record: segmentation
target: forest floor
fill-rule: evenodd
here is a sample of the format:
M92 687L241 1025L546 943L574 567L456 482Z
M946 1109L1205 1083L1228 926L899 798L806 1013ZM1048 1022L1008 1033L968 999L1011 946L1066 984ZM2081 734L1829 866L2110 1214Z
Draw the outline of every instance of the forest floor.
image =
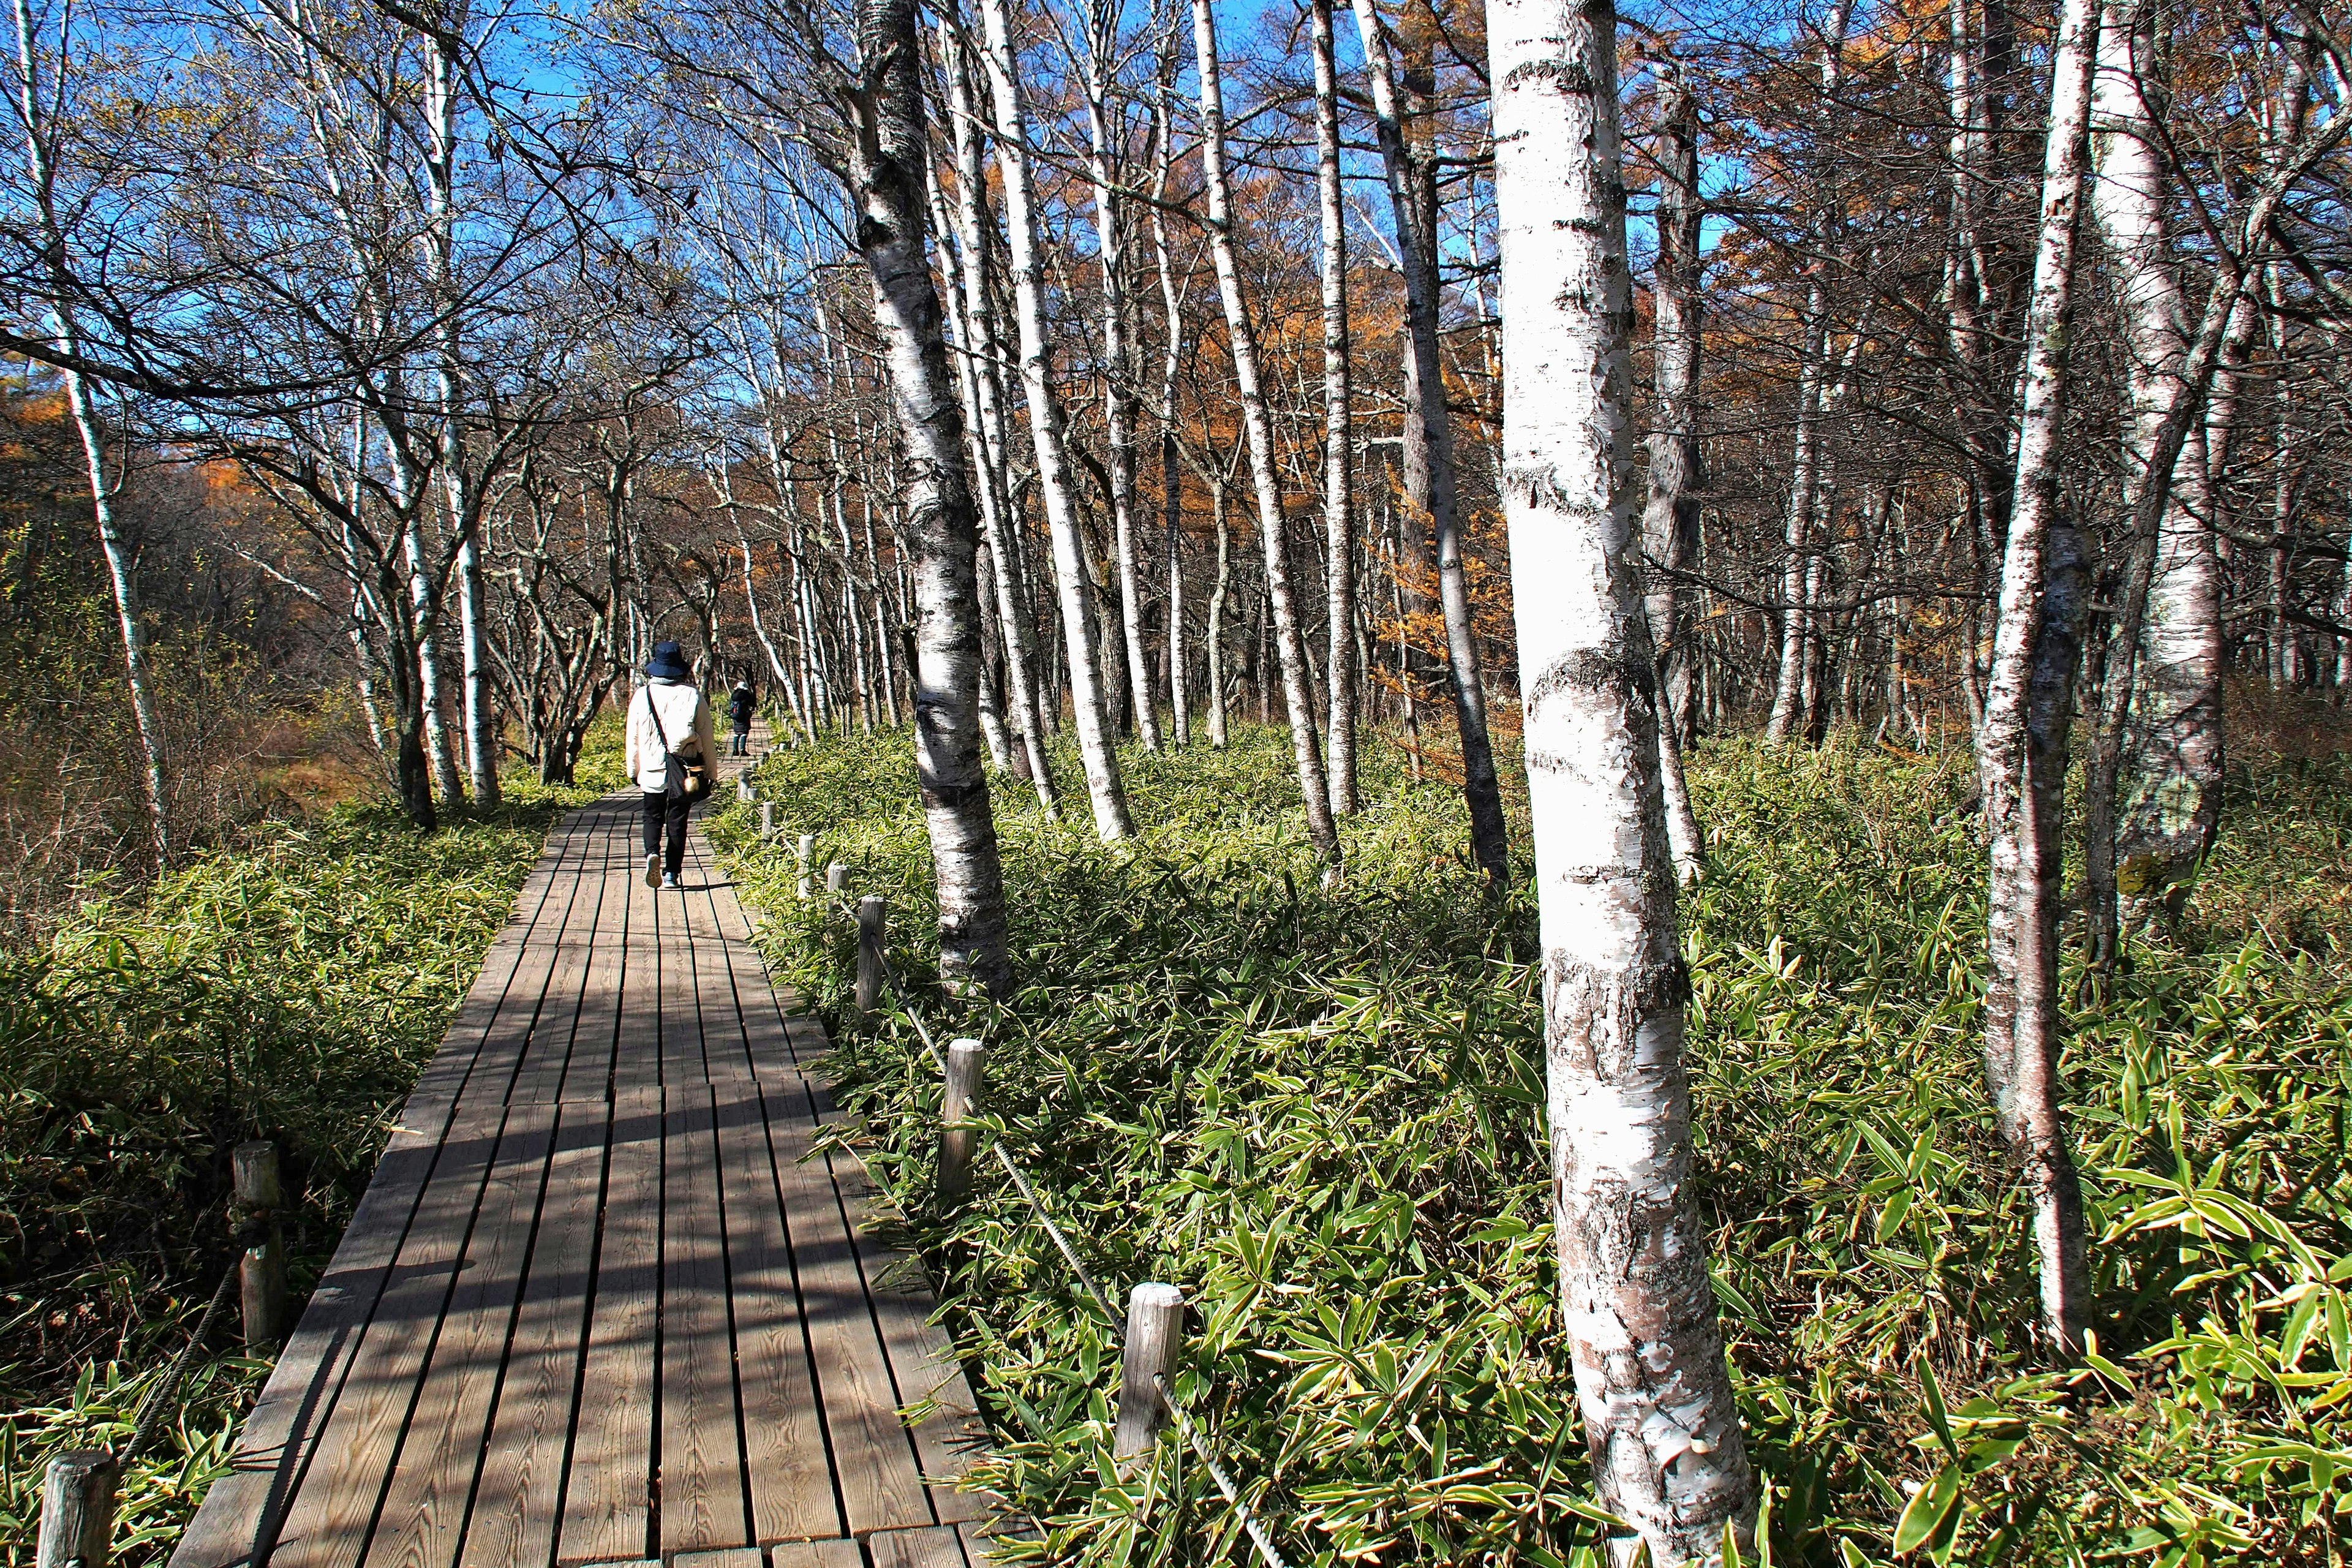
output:
M437 1046L554 820L621 782L617 756L585 758L582 788L551 791L518 778L495 813L451 813L442 831L421 838L392 807L354 804L254 827L236 849L208 852L148 890L89 902L36 946L0 951L0 1563L31 1563L45 1456L60 1448L121 1443L139 1406L193 1331L236 1253L227 1215L228 1152L241 1139L265 1135L280 1142L290 1205L283 1215L297 1301L333 1251L408 1089ZM226 1457L268 1363L236 1352L234 1291L227 1311L164 1411L162 1430L129 1468L115 1534L116 1561L131 1568L162 1562Z
M2140 938L2111 994L2072 1010L2065 1068L2091 1214L2104 1332L2095 1362L2056 1371L2035 1350L2028 1217L1993 1138L1979 1068L1983 853L1972 837L1969 762L1836 742L1817 752L1710 742L1691 768L1710 869L1685 907L1700 1184L1750 1445L1768 1483L1769 1562L1849 1564L1894 1561L2334 1563L2352 1486L2352 772L2320 714L2248 714L2221 844L2182 927ZM1193 1309L1179 1389L1294 1562L1591 1563L1599 1533L1552 1308L1533 896L1490 907L1471 870L1456 793L1410 783L1379 743L1338 889L1320 891L1279 731L1249 731L1229 752L1125 756L1139 838L1105 847L1080 823L1045 824L1024 784L995 780L1019 989L999 1005L930 1022L990 1044L987 1115L1111 1295L1148 1278L1183 1285ZM1208 1479L1172 1442L1160 1467L1122 1478L1108 1458L1118 1342L1018 1194L991 1165L961 1211L941 1215L930 1197L939 1086L903 1013L838 1050L845 1135L907 1207L1003 1446L981 1478L1045 1524L1037 1558L1089 1563L1242 1563L1248 1549ZM903 738L775 752L758 775L780 816L772 847L739 805L710 825L765 915L770 961L841 1024L850 969L846 927L793 900L793 835L890 900L894 951L919 993L934 953L928 855Z

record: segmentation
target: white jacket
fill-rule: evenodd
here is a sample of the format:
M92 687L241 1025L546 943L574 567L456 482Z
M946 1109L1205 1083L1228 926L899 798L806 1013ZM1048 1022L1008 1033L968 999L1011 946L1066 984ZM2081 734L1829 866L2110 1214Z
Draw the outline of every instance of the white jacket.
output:
M667 759L661 737L666 732L670 750L684 760L716 759L712 712L698 687L689 681L676 681L656 678L637 689L630 703L625 729L625 759L628 773L645 793L661 793L667 788ZM661 731L656 731L652 705L657 704Z

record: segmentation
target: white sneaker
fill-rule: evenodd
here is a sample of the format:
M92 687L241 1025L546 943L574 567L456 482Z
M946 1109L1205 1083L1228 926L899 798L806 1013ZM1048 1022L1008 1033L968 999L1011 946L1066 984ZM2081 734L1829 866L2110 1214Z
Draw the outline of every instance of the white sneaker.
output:
M661 887L665 890L682 890L682 886L677 877L674 875L666 875L662 879Z
M645 884L650 889L658 889L661 884L661 858L658 852L646 854L645 864Z

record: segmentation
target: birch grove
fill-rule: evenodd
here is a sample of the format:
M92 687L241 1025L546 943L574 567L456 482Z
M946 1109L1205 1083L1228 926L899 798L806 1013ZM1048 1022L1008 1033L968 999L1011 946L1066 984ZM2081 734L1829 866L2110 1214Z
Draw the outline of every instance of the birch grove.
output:
M224 791L215 732L234 728L250 775L276 770L272 724L333 730L349 785L421 836L580 784L656 641L682 641L711 697L748 682L772 747L889 762L920 820L940 1006L983 1022L1042 983L1022 912L1055 875L1154 866L1189 900L1231 872L1288 879L1285 912L1466 898L1479 996L1449 1001L1467 1107L1541 1143L1464 1132L1460 1158L1542 1165L1552 1291L1511 1352L1576 1393L1555 1470L1597 1500L1553 1541L1660 1566L1814 1550L1783 1516L1801 1446L1767 1409L1805 1349L1719 1329L1714 1188L1753 1014L1717 1004L1729 963L1814 984L1781 917L1885 895L1899 859L1864 765L1933 780L1942 926L1901 984L1943 994L1982 1052L1967 1100L1995 1136L1885 1158L1983 1163L2021 1260L2000 1344L2015 1378L2108 1378L2116 1338L2165 1292L2115 1263L2154 1168L2121 1157L2093 1089L2167 1094L2115 1034L2137 966L2208 951L2204 889L2257 811L2249 755L2333 766L2352 702L2352 29L2307 0L2200 9L2150 0L1816 0L1783 13L1503 0L1287 0L1245 8L1202 0L611 0L547 28L495 6L209 1L169 17L110 0L19 0L0 180L0 331L16 442L0 618L37 672L51 624L103 645L106 680L16 705L0 839L32 932L245 837L289 801ZM1806 779L1871 843L1746 900L1740 836L1818 826L1757 819ZM1958 1439L1893 1507L1967 1510L1995 1507ZM1883 1186L1855 1195L1845 1268L1909 1247ZM1937 1298L1873 1353L1958 1379ZM1261 865L1228 868L1187 838L1202 809L1245 822ZM1399 1027L1385 994L1321 1003L1310 1030ZM1541 1029L1541 1106L1506 1078L1518 1026ZM2297 1312L2343 1281L2305 1269L2247 1321ZM1506 1463L1413 1426L1438 1476ZM1277 1477L1303 1561L1330 1517ZM2283 915L2260 940L2323 964L2326 942ZM2240 1273L2285 1268L2250 1220Z

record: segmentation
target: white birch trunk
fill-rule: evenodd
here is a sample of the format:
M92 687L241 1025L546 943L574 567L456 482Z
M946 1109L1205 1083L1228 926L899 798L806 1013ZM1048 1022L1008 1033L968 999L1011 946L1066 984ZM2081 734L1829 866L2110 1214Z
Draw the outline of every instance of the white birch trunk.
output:
M1496 0L1489 8L1504 346L1504 503L1509 531L1543 956L1549 1115L1561 1310L1600 1500L1635 1530L1609 1544L1613 1563L1626 1568L1644 1551L1656 1568L1721 1562L1727 1533L1746 1549L1753 1534L1754 1489L1717 1323L1706 1234L1689 1188L1693 1146L1684 1045L1687 982L1677 941L1675 885L1657 772L1656 710L1632 469L1631 320L1613 8L1600 0Z
M2155 899L2192 879L2219 824L2223 755L2221 574L2215 542L2206 443L2201 424L2182 445L2157 532L2138 647L2116 650L2108 679L2124 681L2131 708L2120 752L2114 864L2116 883L2136 904ZM2154 42L2144 7L2110 4L2103 20L2091 110L2096 172L2090 205L2113 267L2128 363L2129 417L2125 429L2126 505L2133 510L2156 478L2148 469L2159 429L2190 391L2183 377L2189 326L2165 234L2166 174L2141 68Z
M2065 0L2056 40L2036 259L2025 331L2016 468L1990 678L1978 744L1990 852L1985 1064L1999 1129L2017 1162L2033 1205L2044 1332L2069 1355L2082 1344L2091 1303L2079 1180L2060 1108L2058 964L2063 784L2067 763L2067 732L2087 574L2084 541L2058 495L2062 430L2069 386L2067 351L2097 21L2095 0Z
M1443 374L1434 177L1410 148L1385 28L1375 0L1354 0L1403 274L1406 311L1403 392L1407 408L1402 451L1408 496L1421 515L1411 527L1427 524L1435 541L1441 606L1447 632L1449 673L1465 764L1465 797L1471 816L1474 855L1495 888L1508 878L1507 836L1485 714L1484 691L1461 553L1454 458Z
M873 88L859 97L857 133L851 140L851 194L858 208L857 243L868 271L898 429L906 453L904 537L913 556L917 707L914 741L919 790L936 868L942 978L950 987L975 984L1001 993L1010 983L1001 867L978 723L980 622L976 565L979 523L964 466L963 432L926 243L923 178L929 157L914 0L860 0L858 34Z
M1159 752L1161 742L1155 693L1143 637L1143 593L1135 544L1136 519L1135 355L1121 203L1113 162L1118 154L1112 145L1111 57L1118 47L1116 0L1092 0L1086 18L1090 45L1083 73L1088 131L1088 167L1101 276L1105 428L1114 525L1114 546L1123 646L1139 738L1148 752Z
M1311 30L1316 105L1318 190L1321 236L1321 298L1324 373L1324 505L1326 531L1328 773L1331 808L1337 814L1353 813L1358 805L1355 746L1359 682L1355 639L1355 563L1357 542L1352 491L1350 366L1346 237L1339 162L1340 128L1331 0L1312 0Z
M1810 719L1807 681L1811 669L1814 636L1811 590L1814 580L1813 535L1822 466L1821 428L1828 369L1826 256L1809 264L1790 492L1784 531L1783 616L1778 679L1766 731L1768 743L1785 744ZM1835 97L1842 81L1843 51L1853 0L1835 0L1822 26L1820 69L1824 117L1834 123ZM1825 249L1834 219L1824 205L1812 239Z
M1034 626L1018 579L1017 517L1004 480L1008 461L1002 384L997 366L1002 353L989 288L993 224L983 174L982 127L971 93L971 63L958 26L947 26L940 33L954 129L958 205L956 231L961 244L962 363L968 396L976 416L969 420L968 440L976 447L983 537L988 545L990 577L982 591L993 591L1009 690L1003 695L1019 736L1041 811L1048 822L1059 821L1058 789L1045 748L1049 727L1044 711Z
M1169 78L1175 68L1173 38L1162 39L1163 56L1155 95L1154 204L1150 215L1156 271L1161 300L1164 341L1161 365L1160 410L1165 573L1168 588L1166 637L1172 742L1180 748L1191 743L1190 694L1184 637L1185 600L1181 555L1182 503L1176 409L1184 328L1164 212L1173 162L1173 134Z
M69 414L81 444L94 522L108 567L141 761L151 849L159 872L171 865L173 852L164 760L165 740L153 695L144 621L131 549L121 531L113 504L117 485L108 478L104 437L85 380L78 370L61 370ZM26 0L15 0L14 12L18 56L17 102L44 258L51 268L47 296L37 300L49 318L49 337L62 356L79 354L79 336L67 301L66 242L56 207L56 169L35 22Z
M1254 328L1248 317L1234 244L1235 222L1225 165L1224 122L1213 0L1192 0L1202 122L1202 158L1207 195L1209 239L1226 321L1260 523L1272 626L1296 766L1311 842L1335 868L1339 847L1321 757L1304 647L1292 592L1270 417L1260 380Z
M1677 66L1669 60L1658 67L1656 233L1653 354L1656 421L1648 442L1648 492L1643 524L1644 549L1654 564L1645 604L1656 657L1660 713L1658 758L1676 876L1687 886L1701 875L1703 840L1690 801L1681 757L1682 736L1687 732L1688 658L1685 648L1680 572L1688 566L1699 526L1697 492L1704 484L1703 460L1696 428L1696 399L1701 353L1701 207L1698 190L1696 105Z
M980 0L984 33L983 60L994 101L999 166L1003 177L1022 376L1030 413L1030 426L1055 560L1074 717L1097 834L1105 840L1125 839L1134 833L1112 740L1091 589L1070 484L1062 412L1051 377L1050 350L1045 336L1043 261L1017 62L1004 0Z

